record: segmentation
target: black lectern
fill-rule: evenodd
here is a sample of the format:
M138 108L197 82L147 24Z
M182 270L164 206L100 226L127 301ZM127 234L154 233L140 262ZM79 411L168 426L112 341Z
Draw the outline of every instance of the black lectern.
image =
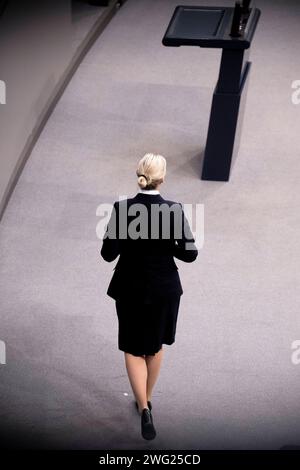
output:
M230 170L238 119L241 98L250 69L251 63L245 59L244 54L245 50L250 48L251 43L260 15L260 10L256 8L249 8L249 0L242 3L236 2L235 8L223 7L188 6L177 6L174 12L162 41L163 45L175 47L184 45L189 46L196 46L222 49L221 61L218 80L214 91L202 170L202 180L229 181Z

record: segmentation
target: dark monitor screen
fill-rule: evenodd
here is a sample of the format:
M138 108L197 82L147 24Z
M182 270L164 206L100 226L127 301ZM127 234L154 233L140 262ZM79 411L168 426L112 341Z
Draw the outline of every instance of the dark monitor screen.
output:
M220 24L224 15L224 9L206 9L202 8L198 10L196 8L180 7L177 16L168 33L169 37L175 36L173 37L190 38L188 39L207 38L212 37L216 35Z

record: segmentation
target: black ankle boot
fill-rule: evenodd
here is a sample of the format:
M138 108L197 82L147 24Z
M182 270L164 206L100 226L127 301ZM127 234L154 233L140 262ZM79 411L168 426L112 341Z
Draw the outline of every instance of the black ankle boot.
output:
M148 408L144 408L142 411L141 418L141 431L143 438L149 440L154 439L156 435L156 431L153 422L153 420L151 412Z

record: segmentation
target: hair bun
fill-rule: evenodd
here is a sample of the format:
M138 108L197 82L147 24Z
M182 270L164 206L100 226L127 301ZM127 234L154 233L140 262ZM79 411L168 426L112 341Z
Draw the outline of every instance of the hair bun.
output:
M138 177L138 183L140 187L140 188L144 188L146 187L148 183L146 178L144 177L146 176L142 176L142 175Z

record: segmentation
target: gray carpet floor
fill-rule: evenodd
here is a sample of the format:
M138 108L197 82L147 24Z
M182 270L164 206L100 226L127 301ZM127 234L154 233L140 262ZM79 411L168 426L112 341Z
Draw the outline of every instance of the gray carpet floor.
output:
M259 0L255 3L263 11L251 50L252 65L239 152L228 183L201 181L200 176L212 95L218 72L220 51L194 47L166 48L160 43L177 2L173 0L127 0L84 59L46 125L18 182L0 226L0 293L1 303L0 336L7 346L7 364L0 366L1 430L25 446L78 449L271 449L300 444L300 367L291 362L292 342L300 338L299 264L300 260L299 219L300 174L299 141L300 107L291 103L292 81L300 78L299 54L300 34L299 26L300 6L299 2ZM177 324L176 343L164 346L164 359L153 397L153 416L157 432L156 440L147 442L140 436L140 419L133 405L133 397L125 368L124 357L117 345L117 319L113 300L105 294L115 263L106 263L100 256L101 241L96 234L98 205L119 199L120 195L133 196L137 191L135 172L137 160L147 152L159 152L167 158L168 169L166 180L161 190L162 196L185 203L204 204L204 243L194 264L177 261L184 291ZM181 4L200 5L199 1L190 0ZM221 0L223 5L232 5L232 1ZM211 0L205 0L204 5L216 4Z

